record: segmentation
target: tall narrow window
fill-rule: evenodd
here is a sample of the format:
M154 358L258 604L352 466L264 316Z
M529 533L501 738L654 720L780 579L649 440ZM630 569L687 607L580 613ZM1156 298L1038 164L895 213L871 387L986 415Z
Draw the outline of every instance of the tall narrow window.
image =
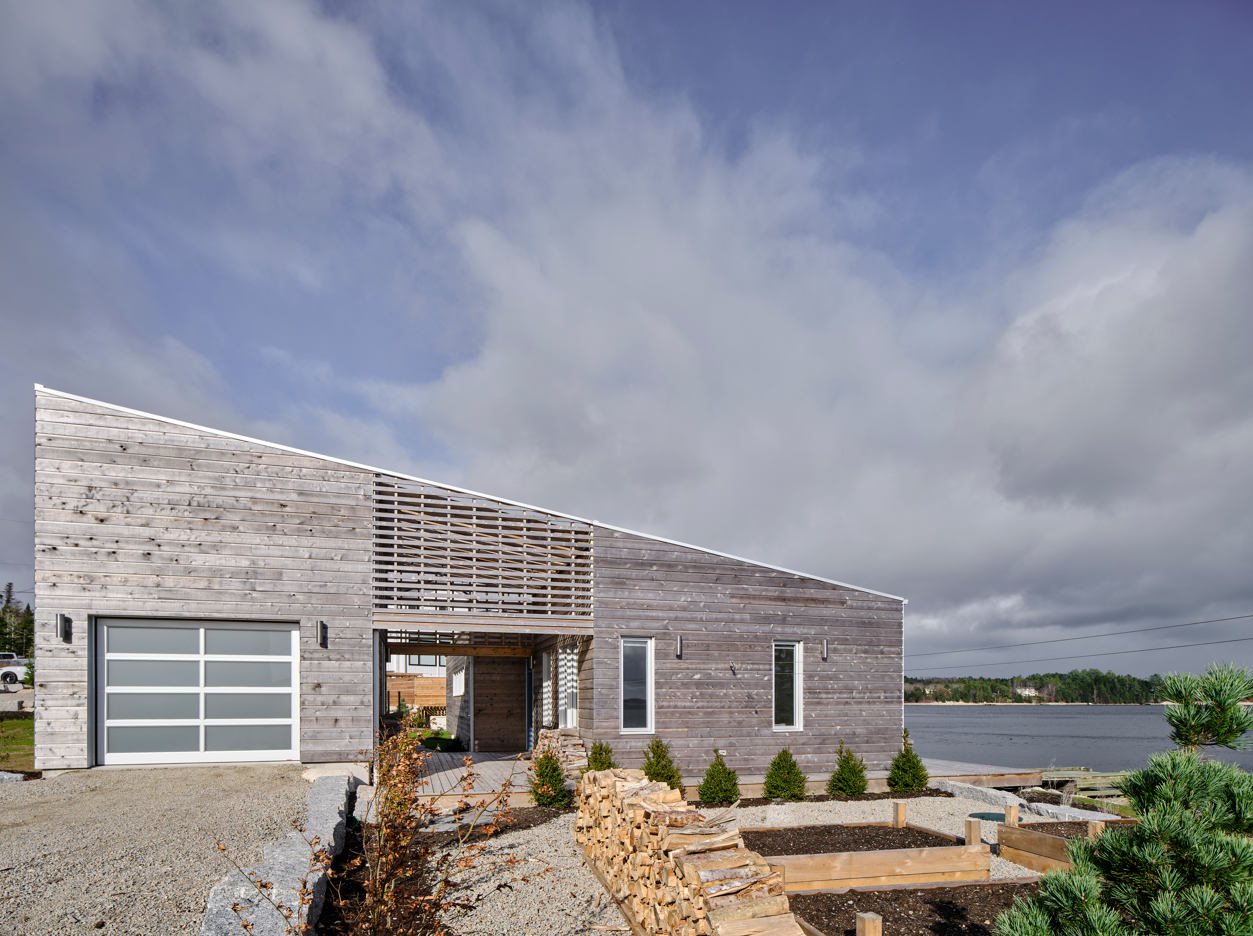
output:
M542 653L541 662L541 728L553 728L552 683L552 677L551 654L546 651Z
M653 727L653 638L623 637L620 644L620 669L621 731L625 733L652 733Z
M802 642L775 642L773 646L774 659L773 666L774 730L800 730L802 726Z
M578 646L573 644L565 644L558 649L558 675L559 727L565 729L578 728L578 670L577 666Z

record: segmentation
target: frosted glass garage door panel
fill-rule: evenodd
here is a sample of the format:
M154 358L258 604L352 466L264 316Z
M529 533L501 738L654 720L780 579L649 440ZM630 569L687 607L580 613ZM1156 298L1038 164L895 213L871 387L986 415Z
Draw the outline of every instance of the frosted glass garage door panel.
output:
M210 628L205 630L205 653L210 654L251 655L274 656L290 656L292 651L292 634L290 630L241 629Z
M110 753L122 754L195 752L199 750L199 726L155 726L111 727L107 728L107 745Z
M143 686L152 687L181 686L194 687L199 685L200 663L192 661L153 660L109 660L106 665L108 686L113 687L136 687Z
M280 693L208 693L205 698L205 718L213 719L290 718L292 713L292 698L290 694Z
M219 661L205 661L205 686L211 687L291 687L291 663L284 663Z
M205 751L216 751L286 750L291 748L291 727L287 725L205 725Z
M200 717L200 693L109 693L107 697L107 718L112 719L196 719Z
M107 630L107 652L114 653L192 654L200 653L200 636L198 628L184 627L149 627L110 625Z

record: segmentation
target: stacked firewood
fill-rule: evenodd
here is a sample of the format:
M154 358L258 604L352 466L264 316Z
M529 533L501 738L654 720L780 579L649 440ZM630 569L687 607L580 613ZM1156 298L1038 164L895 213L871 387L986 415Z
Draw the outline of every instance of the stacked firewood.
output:
M633 926L646 933L682 936L803 936L789 909L781 876L770 868L760 854L747 849L737 829L728 829L730 810L709 819L685 802L678 791L646 779L641 770L615 770L585 773L579 785L579 807L575 828L576 841Z
M566 729L541 729L532 753L536 756L550 750L556 753L565 774L576 781L588 765L588 756L584 744L577 731Z

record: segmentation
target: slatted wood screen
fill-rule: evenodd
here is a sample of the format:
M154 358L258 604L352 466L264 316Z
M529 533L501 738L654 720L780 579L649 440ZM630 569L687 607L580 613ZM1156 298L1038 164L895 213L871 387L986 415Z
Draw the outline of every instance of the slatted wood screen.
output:
M488 613L548 617L592 617L592 530L590 525L485 498L458 494L447 489L376 474L374 489L374 554L373 603L376 610L481 614Z

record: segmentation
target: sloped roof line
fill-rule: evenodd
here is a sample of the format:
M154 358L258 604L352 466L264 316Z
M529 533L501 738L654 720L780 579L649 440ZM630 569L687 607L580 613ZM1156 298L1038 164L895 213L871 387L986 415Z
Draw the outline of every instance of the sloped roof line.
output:
M297 455L309 457L398 479L443 488L464 495L498 502L503 504L650 540L697 551L800 577L862 592L891 600L908 603L903 597L705 547L581 517L575 515L453 485L320 453L189 422L59 390L35 382L34 389L38 392L139 417L153 420L238 441L254 444Z

